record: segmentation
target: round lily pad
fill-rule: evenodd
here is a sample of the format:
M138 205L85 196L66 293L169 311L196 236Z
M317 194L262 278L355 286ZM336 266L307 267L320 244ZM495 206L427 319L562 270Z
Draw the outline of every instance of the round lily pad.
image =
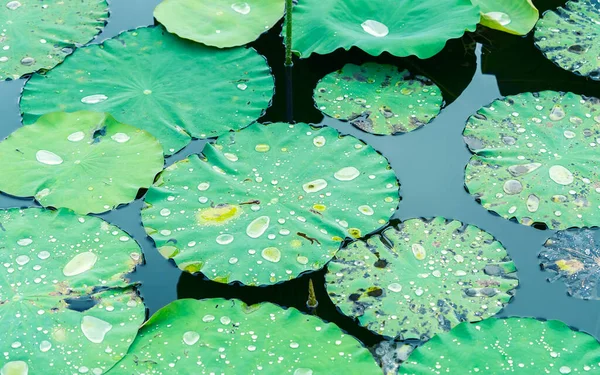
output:
M26 74L41 70L49 70L64 60L66 56L72 53L74 47L85 44L101 31L108 17L108 4L105 0L51 1L26 0L5 0L0 6L0 80L11 79L17 79Z
M260 35L273 27L284 14L285 0L250 0L246 1L228 0L199 1L195 0L164 0L155 8L154 17L170 31L183 38L188 39L211 46L215 46L221 48L239 46L249 43L257 39Z
M600 248L598 244L600 240L600 230L581 229L575 230L558 231L552 238L547 240L540 255L542 269L556 274L549 281L563 280L567 287L568 294L577 298L600 300L600 294L597 287L600 279Z
M192 137L199 138L214 137L230 130L243 128L257 119L269 105L273 94L274 82L265 59L253 49L239 48L219 50L188 41L168 33L161 27L149 27L126 32L99 45L92 45L79 49L64 63L44 76L34 75L25 86L21 103L24 124L31 124L46 112L88 110L109 112L119 121L147 130L161 142L166 155L171 155L188 144Z
M241 131L220 136L214 144L207 144L201 156L193 155L167 168L145 197L147 205L142 212L143 225L163 256L174 259L179 268L191 273L202 272L210 279L225 283L236 281L251 285L271 284L291 279L306 271L319 269L332 258L345 237L359 237L385 224L396 208L399 200L397 180L386 159L369 146L351 136L341 136L333 127L314 128L308 125L276 123L268 125L255 124Z
M547 11L536 25L535 34L535 44L547 58L562 68L580 75L588 77L594 80L600 80L600 66L598 58L600 54L600 45L596 42L600 36L600 0L582 0L580 1L568 1L564 7L560 7L555 11Z
M54 374L101 374L110 368L125 355L145 317L145 307L126 276L142 259L141 250L136 242L118 228L98 218L78 215L63 209L56 211L35 208L0 210L0 244L3 265L0 269L0 315L4 327L0 332L0 350L3 354L0 369L1 375Z
M280 374L301 375L326 374L330 371L379 375L381 370L369 352L356 339L344 333L334 324L324 322L317 317L305 315L293 308L283 309L270 303L248 306L237 300L213 299L201 300L184 299L175 301L160 310L142 327L127 356L111 370L108 374L178 374L182 375L211 374Z
M594 374L600 371L600 343L593 337L585 333L575 331L559 320L542 321L531 318L510 318L506 319L488 319L475 324L463 323L447 333L440 334L416 349L400 368L399 375L433 374L502 374L507 373L524 374Z
M3 176L0 180L0 192L18 196L34 196L42 206L65 207L82 214L106 212L119 205L134 200L140 188L146 188L152 184L157 173L161 172L163 165L162 148L156 139L148 133L132 126L120 123L107 113L82 111L71 113L57 112L43 115L35 124L19 128L0 144L0 159L3 163Z
M384 135L408 132L417 129L431 121L440 111L443 99L440 89L431 81L427 78L422 76L414 76L406 70L400 71L396 66L373 63L366 63L360 66L352 64L348 64L338 71L328 74L317 85L314 96L317 107L326 114L332 117L349 121L353 125L367 132Z
M553 229L600 225L600 172L597 167L598 154L600 146L600 100L574 94L546 91L539 93L526 93L500 99L481 109L468 120L464 133L465 140L474 154L466 168L466 186L484 207L508 219L515 218L521 223L527 225L542 223Z
M403 57L413 55L423 59L431 57L441 51L449 39L459 38L467 31L474 31L480 19L479 9L468 0L381 0L377 1L365 0L348 1L344 0L303 0L293 8L293 50L303 58L309 57L312 53L327 54L341 48L348 50L355 46L376 57L385 51L395 56Z
M509 302L518 284L515 266L502 245L486 232L474 226L438 217L431 220L411 219L404 222L397 228L391 227L365 241L354 241L341 250L329 264L326 279L328 292L332 300L344 314L358 318L360 324L377 333L402 339L419 339L426 340L441 332L447 331L463 321L475 322L495 315Z
M473 4L479 6L481 13L481 24L490 28L506 32L512 34L521 35L525 35L532 30L539 18L539 12L532 2L532 0L473 0Z

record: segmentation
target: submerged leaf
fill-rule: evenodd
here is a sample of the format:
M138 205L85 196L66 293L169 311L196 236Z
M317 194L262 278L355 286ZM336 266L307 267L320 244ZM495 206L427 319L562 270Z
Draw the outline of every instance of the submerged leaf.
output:
M478 8L472 5L471 0L381 0L377 1L365 0L348 1L344 0L302 0L293 9L293 49L300 54L302 58L308 58L312 53L327 54L339 48L348 49L355 46L376 57L385 51L395 56L403 57L413 55L423 59L431 57L441 51L448 40L461 37L467 31L474 31L480 18Z
M6 0L0 7L0 66L0 80L10 79L17 79L26 74L41 70L49 70L64 60L66 56L72 53L74 47L85 44L101 31L108 17L108 4L105 0L51 1L27 0Z
M532 2L532 0L472 0L474 4L479 6L481 13L481 24L485 26L512 34L521 35L525 35L530 32L538 20L539 16L539 12Z
M211 46L215 46L221 48L239 46L249 43L255 40L263 33L273 27L284 14L284 0L249 0L245 1L229 0L214 0L208 1L186 0L164 0L155 8L154 15L157 20L166 27L168 31L174 33L183 38L188 39Z
M530 318L517 318L497 319L491 318L475 324L462 323L449 332L438 335L422 346L417 348L400 368L399 375L431 374L499 374L506 373L529 374L594 374L600 372L600 345L594 337L585 333L572 330L565 324L557 320L543 321Z
M161 27L149 27L125 32L99 45L93 45L80 49L63 64L44 76L34 75L25 86L21 103L24 124L32 124L40 116L48 112L86 110L103 111L111 113L120 121L148 131L160 141L166 155L174 154L189 143L192 138L204 138L213 137L233 129L240 129L255 121L269 105L273 92L274 82L265 59L253 49L239 48L218 50L187 41L168 33Z
M600 0L579 0L577 1L568 1L565 6L553 11L546 12L536 25L535 36L535 43L545 56L563 69L588 77L594 80L600 80L600 66L599 62L600 46L597 42L600 37Z
M539 255L543 269L557 274L548 281L564 280L569 295L583 299L600 299L600 294L598 290L598 283L600 279L600 248L598 244L600 239L600 231L596 229L583 229L579 230L572 230L560 231L554 236L546 241L544 248Z
M255 124L241 131L220 136L214 144L206 144L203 158L193 155L167 168L146 196L147 207L142 211L143 224L163 256L174 259L180 269L190 272L203 272L208 278L221 282L241 281L246 284L270 284L294 278L304 271L319 269L335 254L345 236L358 237L382 226L394 212L399 200L397 180L386 159L369 146L351 136L342 136L331 127L313 128L309 125L276 123L268 125Z
M52 211L34 208L0 210L0 258L3 265L0 269L0 315L3 325L0 335L0 351L4 354L0 366L0 374L71 374L80 373L101 374L123 357L145 317L145 307L126 276L142 261L141 248L126 233L98 218L78 216L66 210Z
M481 109L469 119L463 134L471 150L474 154L466 168L466 186L485 208L509 219L514 217L524 225L542 223L553 229L600 225L600 215L597 208L600 204L600 172L597 167L598 149L600 142L600 102L597 98L584 97L574 94L546 91L539 93L526 93L500 99Z
M412 76L407 70L399 71L397 67L390 65L382 65L374 63L366 63L361 66L350 64L345 65L341 70L331 73L323 78L318 84L315 90L314 96L317 107L322 111L332 117L349 121L353 125L365 131L376 134L388 134L404 133L417 129L431 121L439 113L443 100L440 89L426 77L420 76Z
M98 213L110 210L118 205L132 201L140 189L149 187L163 167L162 148L156 139L148 133L132 126L120 123L109 114L85 111L71 113L59 112L47 114L39 118L35 124L19 128L0 144L0 159L3 163L3 175L0 181L0 190L11 195L22 196L34 196L42 206L65 207L80 213Z
M367 242L356 241L339 251L328 267L326 278L328 292L334 303L347 315L358 318L360 323L376 333L406 339L427 339L438 333L446 331L463 321L478 321L494 315L510 300L514 289L518 285L515 266L500 243L494 240L492 236L476 227L438 217L432 220L413 219L403 222L398 229L388 228L379 236L371 237Z

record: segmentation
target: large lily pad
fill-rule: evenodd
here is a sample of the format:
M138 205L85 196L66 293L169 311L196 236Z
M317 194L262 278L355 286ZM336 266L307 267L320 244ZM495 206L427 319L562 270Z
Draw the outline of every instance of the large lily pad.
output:
M80 213L98 213L110 210L120 204L134 200L140 188L148 188L153 182L155 177L163 168L162 148L156 139L148 133L132 126L120 123L107 113L81 111L72 113L57 112L44 115L33 125L21 127L0 143L0 158L3 164L0 191L17 196L34 196L42 206L65 207Z
M347 315L358 318L360 324L377 333L404 339L428 339L434 335L448 330L464 321L474 322L493 316L509 302L518 283L515 266L500 243L489 234L474 226L438 217L431 220L413 219L401 223L398 229L391 227L366 241L355 241L337 253L335 258L329 263L326 278L328 292L333 302Z
M0 227L3 233L0 237L1 261L3 265L0 269L0 318L3 328L0 332L0 350L3 354L0 364L0 373L4 375L48 374L102 374L124 356L145 317L145 307L126 276L142 259L140 247L126 233L98 218L78 216L67 210L52 211L34 208L0 210Z
M481 24L485 26L512 34L520 35L524 35L530 32L538 20L539 16L539 12L532 2L532 0L472 0L474 4L479 6L481 13Z
M543 52L546 57L562 68L595 80L600 80L600 66L598 58L600 54L600 45L596 42L600 36L600 0L595 0L568 1L565 6L553 11L546 12L536 25L535 34L536 46Z
M41 70L48 70L60 63L72 52L74 47L85 44L101 31L108 17L108 4L105 0L51 1L26 0L7 0L0 7L0 81L8 78L17 79L26 74Z
M543 269L557 274L548 281L563 280L567 287L568 294L577 298L586 299L600 299L600 294L598 290L598 283L600 279L600 248L598 244L600 239L600 230L582 229L575 230L560 231L554 236L546 241L544 248L539 255Z
M528 93L507 97L481 109L468 120L464 133L466 142L474 154L466 168L466 187L486 208L508 219L513 217L523 224L528 225L542 223L554 229L600 225L600 172L597 167L598 150L600 142L600 102L597 98L583 97L575 94L547 91L539 93Z
M339 48L348 49L355 46L376 57L385 51L395 56L403 57L413 55L423 59L431 57L441 51L448 40L461 37L467 31L474 31L480 19L479 9L468 0L381 0L377 1L365 0L348 1L344 0L304 0L294 7L293 30L293 49L305 59L313 53L328 54Z
M329 116L349 121L353 125L365 131L376 134L388 134L404 133L417 129L431 121L440 111L443 100L440 89L431 81L427 78L422 76L414 76L406 70L400 71L396 66L371 63L366 63L360 66L352 64L347 64L340 70L329 74L322 79L316 87L314 97L317 107Z
M178 374L182 375L211 374L281 374L300 375L325 374L331 371L378 375L381 371L370 354L356 339L344 333L332 323L326 323L316 317L305 315L293 308L283 309L271 303L248 306L237 300L212 299L202 300L183 299L175 301L157 312L141 329L127 356L111 370L108 374Z
M239 281L254 285L274 283L294 278L304 271L319 269L332 258L346 236L359 237L383 225L394 212L399 200L397 180L386 159L369 146L351 136L341 136L333 127L314 128L308 125L275 123L269 125L255 124L241 131L219 137L215 144L207 144L201 157L194 155L167 168L145 197L147 206L142 212L143 224L163 256L174 259L179 268L192 273L202 272L211 279L221 282Z
M86 110L110 112L120 121L147 130L161 142L166 155L173 154L189 143L192 137L199 138L213 137L230 130L243 128L258 118L269 105L273 92L274 82L264 58L253 49L241 48L218 50L187 41L168 33L161 27L150 27L126 32L99 45L93 45L80 49L63 64L45 76L33 76L25 86L21 103L24 124L32 124L41 115L48 112Z
M502 374L507 373L526 374L593 374L600 371L600 345L595 338L587 334L573 330L560 321L541 321L530 318L509 318L507 319L488 319L476 324L462 323L451 331L437 336L414 351L409 358L400 368L399 375L434 374Z
M284 14L285 0L250 0L246 1L226 0L199 1L195 0L164 0L155 8L154 17L171 32L176 34L183 38L188 39L211 46L215 46L221 48L239 46L249 43L257 39L260 35L273 27Z

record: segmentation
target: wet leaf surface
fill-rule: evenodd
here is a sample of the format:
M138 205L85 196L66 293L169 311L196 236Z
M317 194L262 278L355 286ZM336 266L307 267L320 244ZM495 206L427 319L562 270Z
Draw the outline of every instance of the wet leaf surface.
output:
M539 18L539 12L533 4L531 0L473 0L473 4L480 6L481 18L481 24L490 28L516 35L524 35L528 33L532 30Z

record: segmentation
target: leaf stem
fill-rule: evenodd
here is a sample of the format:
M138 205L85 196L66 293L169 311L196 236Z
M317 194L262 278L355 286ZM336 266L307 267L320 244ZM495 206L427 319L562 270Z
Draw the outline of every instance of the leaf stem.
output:
M287 66L293 66L292 57L292 14L293 0L286 0L285 7L285 18L286 30L285 47L286 51L285 64Z

